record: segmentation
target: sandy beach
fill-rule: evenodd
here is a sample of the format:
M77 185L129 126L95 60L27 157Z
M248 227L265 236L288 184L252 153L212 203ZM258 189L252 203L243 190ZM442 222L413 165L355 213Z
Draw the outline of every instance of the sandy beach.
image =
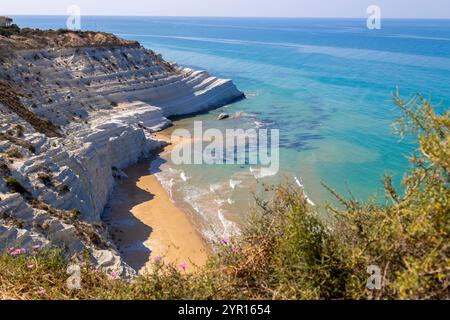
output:
M165 263L188 264L187 271L192 271L197 267L205 264L210 250L204 239L196 229L186 213L176 206L154 175L149 173L149 169L152 159L148 159L124 170L128 178L119 181L111 201L109 218L111 225L112 235L125 261L141 273L151 270L154 261L161 258ZM170 141L169 137L159 133L154 136L161 140ZM168 145L161 153L170 152L172 145Z

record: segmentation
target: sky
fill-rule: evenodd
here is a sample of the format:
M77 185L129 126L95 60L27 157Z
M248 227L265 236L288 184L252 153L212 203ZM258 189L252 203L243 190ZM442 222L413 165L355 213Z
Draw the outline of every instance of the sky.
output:
M382 18L439 18L450 19L450 0L125 0L16 0L12 1L0 0L0 14L19 15L33 14L38 15L67 15L67 8L71 5L78 5L81 9L81 13L85 15L163 16L210 16L241 17L334 17L367 18L366 10L369 5L377 5L381 8Z

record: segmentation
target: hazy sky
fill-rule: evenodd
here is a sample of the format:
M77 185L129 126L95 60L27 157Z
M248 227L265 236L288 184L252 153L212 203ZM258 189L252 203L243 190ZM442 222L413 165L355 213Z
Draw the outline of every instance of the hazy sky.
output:
M256 16L269 17L354 17L362 18L366 17L366 8L372 4L380 6L382 10L382 16L386 18L392 17L403 18L445 18L450 19L450 0L124 0L16 0L10 1L0 0L0 14L18 15L23 14L56 15L65 15L68 6L72 4L79 5L84 15L131 15L154 16L237 16L252 17Z

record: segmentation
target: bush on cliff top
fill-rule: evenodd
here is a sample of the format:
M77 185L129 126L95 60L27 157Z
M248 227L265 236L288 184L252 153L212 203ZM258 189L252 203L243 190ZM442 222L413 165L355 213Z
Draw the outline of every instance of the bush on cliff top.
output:
M194 273L185 273L178 267L156 263L154 273L139 277L130 282L116 278L85 265L82 270L82 289L71 291L65 286L67 262L59 252L47 251L30 255L11 256L11 252L0 257L0 298L40 299L44 298L81 299L348 299L449 299L450 263L450 193L449 189L450 149L450 113L436 114L430 103L420 96L406 103L396 95L395 102L404 113L397 125L400 134L410 133L418 136L419 149L411 158L411 168L404 179L401 193L393 187L391 177L385 177L386 205L380 205L372 201L362 202L342 197L327 187L340 202L340 208L328 206L329 216L324 220L313 207L309 206L301 190L289 184L274 188L276 195L270 203L261 201L251 216L239 239L221 241L206 267ZM368 266L376 266L380 272L380 287L376 290L368 290Z
M0 27L0 36L3 36L8 37L14 34L17 34L20 30L20 28L16 25L18 24L14 24L8 27Z

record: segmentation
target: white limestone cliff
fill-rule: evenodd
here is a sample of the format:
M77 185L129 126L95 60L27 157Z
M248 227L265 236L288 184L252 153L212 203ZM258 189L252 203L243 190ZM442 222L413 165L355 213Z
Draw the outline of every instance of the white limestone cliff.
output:
M123 263L101 219L101 214L109 198L120 170L136 162L162 146L163 142L153 139L152 133L170 125L169 116L188 114L222 106L244 96L230 80L222 80L210 75L205 71L197 71L168 64L152 52L137 45L31 49L14 50L14 56L2 62L0 69L0 161L0 250L10 247L25 247L55 244L65 248L70 255L75 255L83 249L88 249L95 263L128 276L133 274L133 270Z

